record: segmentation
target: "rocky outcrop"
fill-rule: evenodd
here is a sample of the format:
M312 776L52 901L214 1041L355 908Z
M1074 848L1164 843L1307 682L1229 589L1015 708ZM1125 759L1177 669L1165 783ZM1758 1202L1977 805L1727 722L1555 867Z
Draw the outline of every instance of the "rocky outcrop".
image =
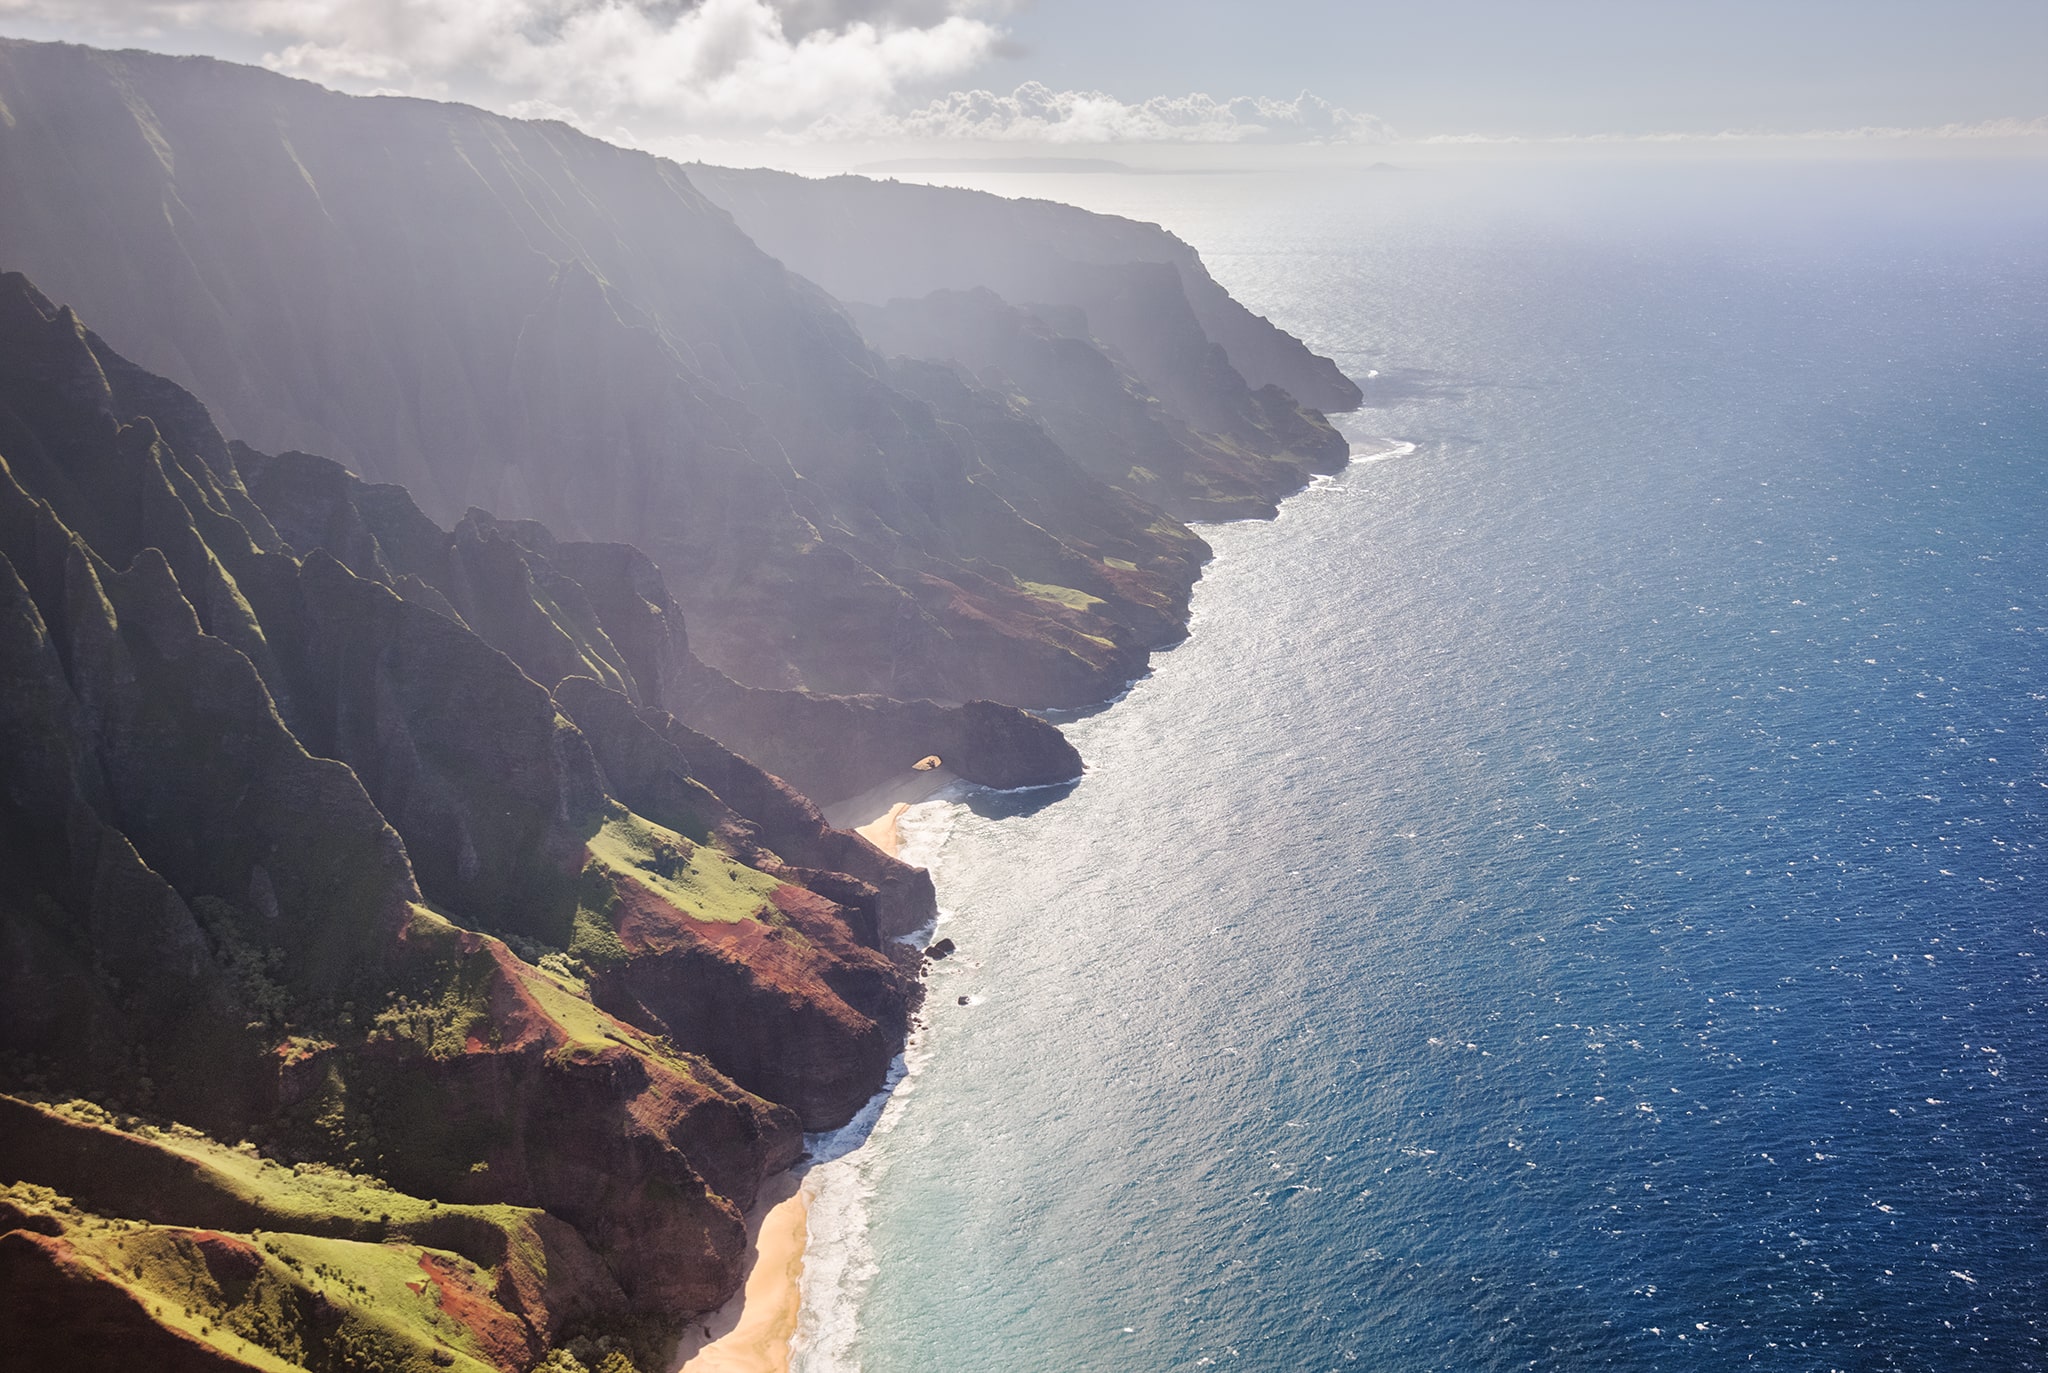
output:
M1084 765L1079 754L1058 730L1038 717L987 701L972 701L956 709L926 701L898 701L876 697L817 697L744 687L709 671L687 678L676 697L680 713L722 741L729 741L769 771L797 782L807 794L837 800L852 797L911 768L920 758L937 754L967 780L1000 789L1053 785L1078 778Z

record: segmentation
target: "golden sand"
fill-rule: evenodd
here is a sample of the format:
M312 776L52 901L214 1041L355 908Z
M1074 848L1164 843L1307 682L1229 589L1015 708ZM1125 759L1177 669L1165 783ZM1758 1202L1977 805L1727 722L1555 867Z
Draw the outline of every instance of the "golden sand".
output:
M898 824L901 817L909 808L909 802L897 802L883 815L864 825L857 826L854 831L892 857L900 856L901 840Z
M807 1205L797 1173L787 1172L768 1182L748 1219L747 1279L741 1292L684 1335L672 1367L676 1373L787 1373L800 1307L800 1284L807 1233Z
M857 796L825 807L824 814L828 824L860 834L885 852L895 856L900 854L901 839L898 829L899 818L910 806L929 799L957 780L957 775L941 765L923 770L914 767Z
M807 1204L798 1175L792 1171L770 1181L748 1217L747 1277L740 1293L685 1334L671 1366L673 1373L787 1373L801 1305L801 1277L807 1234ZM911 805L927 800L958 779L949 769L936 766L911 769L860 795L824 808L828 824L852 830L893 857L900 853L899 820Z

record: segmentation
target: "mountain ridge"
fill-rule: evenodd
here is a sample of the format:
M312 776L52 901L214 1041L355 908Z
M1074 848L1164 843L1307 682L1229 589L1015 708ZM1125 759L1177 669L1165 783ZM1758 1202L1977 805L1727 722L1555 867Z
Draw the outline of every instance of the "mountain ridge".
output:
M1091 704L1111 697L1185 626L1185 600L1207 548L1176 521L1159 522L1053 445L1036 476L1101 512L1100 540L1037 524L1016 509L1015 473L963 453L960 426L889 383L888 368L829 296L767 255L674 164L572 133L457 106L345 96L239 67L8 41L0 44L0 97L16 117L0 130L0 175L19 192L0 208L0 259L79 308L121 350L203 398L230 435L264 451L321 451L373 481L398 481L445 524L471 505L545 522L565 538L632 543L653 557L691 621L700 657L750 686L1049 707ZM1303 417L1326 464L1344 445L1318 417ZM993 539L1011 565L990 565L979 549ZM89 161L69 155L79 138L98 150ZM1034 584L1082 592L1048 598Z
M56 1203L26 1149L79 1092L119 1105L114 1128L178 1120L220 1139L257 1139L267 1159L373 1172L414 1207L521 1205L549 1218L584 1276L548 1310L503 1309L522 1326L520 1367L578 1319L663 1322L716 1304L738 1282L743 1211L763 1178L796 1160L800 1128L840 1124L880 1085L919 999L908 952L887 953L886 931L932 917L929 878L834 830L784 785L592 676L543 687L458 618L357 574L321 547L300 554L263 519L234 459L275 477L252 450L224 445L195 405L164 405L165 422L122 412L124 395L172 396L162 385L115 387L133 370L65 310L9 275L0 297L0 633L6 634L0 940L8 951L0 1076L15 1116L0 1146L10 1205L45 1239L15 1241L19 1283L133 1290L103 1249L111 1220ZM597 756L655 757L643 740L609 744L620 729L671 730L665 789L630 782L656 821L621 806ZM531 585L518 545L474 531L471 589ZM196 1282L195 1258L167 1233L151 1270L158 1298ZM495 1274L448 1275L438 1290L518 1280L502 1253ZM253 1339L256 1317L216 1292L218 1316ZM703 756L740 809L691 776ZM334 1357L340 1334L294 1334ZM392 1347L428 1349L405 1320ZM312 1218L323 1235L342 1223L331 1207ZM383 1253L381 1231L347 1240Z
M1083 762L1056 727L1021 708L1107 701L1181 636L1208 547L1182 518L1255 515L1346 457L1342 438L1270 376L1355 404L1334 367L1235 304L1171 235L1077 211L1053 219L1096 245L1070 259L1032 248L1045 212L1003 210L1036 275L848 307L768 253L679 166L575 133L437 102L350 97L232 64L0 39L0 269L0 335L0 1290L0 1341L52 1368L87 1367L118 1345L174 1368L655 1368L683 1318L716 1306L739 1282L743 1212L811 1131L846 1122L883 1082L919 1010L921 957L905 940L937 915L931 877L826 824L816 803L864 793L932 753L965 780L1005 789L1071 783ZM862 210L867 231L924 203L885 198Z

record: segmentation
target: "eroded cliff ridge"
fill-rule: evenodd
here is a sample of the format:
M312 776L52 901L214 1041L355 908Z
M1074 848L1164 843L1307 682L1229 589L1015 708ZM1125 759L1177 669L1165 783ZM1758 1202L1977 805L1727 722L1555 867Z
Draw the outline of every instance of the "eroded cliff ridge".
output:
M1362 404L1360 390L1333 363L1237 301L1209 275L1192 246L1158 226L1050 201L1010 199L983 192L853 176L814 179L770 170L691 166L697 187L729 212L764 248L844 300L879 303L944 290L988 289L1012 302L1058 302L1085 310L1130 280L1163 279L1145 266L1169 267L1205 337L1221 348L1244 384L1254 389L1277 385L1304 405L1327 411L1348 411ZM1129 331L1142 320L1105 318L1098 326L1110 342L1132 341L1141 355L1156 347Z
M1319 412L1356 409L1362 395L1329 360L1237 302L1213 280L1191 246L1156 226L1045 201L1009 199L982 192L848 176L814 179L774 171L692 166L692 181L768 251L848 303L868 339L883 352L953 363L983 386L1020 398L1058 441L1094 472L1186 519L1268 515L1313 474L1335 472L1348 459L1348 446Z
M811 1130L845 1121L881 1082L919 1000L914 957L895 940L933 917L930 877L825 824L814 802L854 796L934 752L968 780L1012 788L1073 779L1082 760L1035 708L1107 700L1181 635L1207 546L1181 519L1257 515L1347 454L1322 413L1359 400L1332 364L1229 299L1186 246L1155 228L1059 207L870 182L685 168L550 125L415 99L353 98L234 64L0 39L0 269L0 355L0 1287L0 1347L42 1368L100 1367L107 1350L158 1368L529 1368L563 1348L651 1369L678 1320L716 1305L738 1282L742 1211Z
M264 451L318 451L373 481L403 483L430 517L451 524L470 506L547 523L559 537L631 543L652 557L689 618L699 656L749 686L1048 706L1104 700L1142 670L1149 651L1177 639L1205 548L1188 530L1108 485L1054 444L1018 465L991 459L1003 448L1004 405L936 409L893 384L886 366L828 295L763 252L671 162L604 144L567 128L418 100L355 97L216 61L0 42L1 260L78 310L131 358L199 395L228 434ZM1091 511L1087 526L1041 523L1037 508Z
M470 515L452 532L322 459L229 447L188 394L134 367L16 274L0 279L0 974L0 1168L9 1184L0 1257L9 1347L65 1368L116 1337L172 1366L232 1366L254 1349L309 1367L525 1365L577 1328L647 1329L717 1303L738 1281L742 1214L762 1179L798 1157L801 1130L843 1123L881 1083L919 993L887 936L930 919L929 878L823 823L808 801L664 711L634 673L647 625L607 626L634 558Z

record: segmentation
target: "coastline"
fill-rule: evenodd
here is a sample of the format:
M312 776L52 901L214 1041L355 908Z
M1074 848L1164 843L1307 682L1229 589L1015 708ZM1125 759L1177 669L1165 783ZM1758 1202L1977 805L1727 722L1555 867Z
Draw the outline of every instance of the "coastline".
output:
M802 1165L770 1179L747 1218L746 1275L741 1290L684 1335L671 1359L669 1373L788 1373L802 1302L802 1276L808 1239L809 1195L804 1182L809 1169ZM828 824L858 834L892 857L900 856L901 838L897 823L911 806L933 798L960 779L942 766L922 771L908 770L854 797L822 808Z
M741 1291L683 1336L670 1362L671 1373L788 1373L799 1311L808 1204L800 1170L792 1169L769 1180L747 1218L747 1275Z
M168 981L116 1024L86 1002L19 1009L38 1112L64 1117L62 1090L114 1103L85 1124L148 1140L147 1118L240 1124L271 1153L298 1140L294 1094L263 1087L340 994L382 995L431 1053L386 1053L384 1026L314 1044L333 1087L477 1088L446 1107L482 1131L487 1160L439 1147L434 1114L386 1106L383 1139L413 1199L466 1195L509 1148L494 1191L582 1240L597 1261L552 1267L542 1353L610 1326L650 1368L823 1366L852 1345L871 1269L864 1202L892 1160L864 1132L895 1129L944 1024L936 1005L980 1006L978 959L946 960L960 934L920 863L964 883L941 849L1068 796L1085 764L1061 729L1184 637L1209 548L1184 512L1266 514L1299 475L1343 460L1334 414L1360 398L1335 361L1238 303L1179 236L1145 220L949 187L903 188L625 158L601 139L548 144L533 165L610 229L550 268L520 245L560 235L546 200L493 195L435 135L448 118L518 144L532 129L482 110L401 109L483 233L457 233L355 137L323 140L321 180L345 188L363 213L324 219L285 157L230 157L175 277L200 281L250 230L237 201L287 206L298 276L341 283L354 308L293 311L290 281L258 271L215 312L163 311L116 289L152 249L123 223L67 256L64 208L141 205L174 168L72 157L65 142L20 144L54 214L17 224L34 254L142 355L207 358L185 387L114 354L18 273L8 273L9 332L62 369L82 345L108 387L16 409L51 453L106 440L106 416L149 423L195 480L145 510L148 539L177 555L164 633L214 627L202 597L251 558L287 584L223 628L242 690L229 699L189 673L144 674L145 735L64 716L65 746L106 754L105 777L42 769L67 826L100 824L114 858L206 852L100 897L48 863L5 874L37 920L92 899L85 941L32 942L31 980L63 988L85 959ZM105 95L154 91L189 164L237 147L237 128L274 107L377 134L390 110L233 62L209 64L198 104L176 55L1 38L8 94L87 134ZM370 908L552 931L567 878L619 940L587 931L634 1001L621 1011L527 940L455 963ZM4 531L92 547L136 532L93 515L94 485L162 455L123 448L77 481L48 463L14 473L39 522ZM146 1339L243 1328L241 1291L206 1282L180 1319L147 1297L204 1258L183 1247L166 1273L87 1256L132 1297ZM593 279L619 285L611 305L523 353L470 345L521 334L525 301ZM345 1282L329 1303L444 1355L433 1315L404 1293ZM371 704L432 752L520 767L442 767L424 791L370 731L328 728ZM952 287L865 344L848 331L875 272ZM469 1072L511 1041L625 1071L502 1082ZM67 656L59 638L42 676L88 701L104 677L128 709L126 660ZM478 506L446 529L425 511L461 485L539 494L503 521ZM282 914L273 978L235 992L242 925ZM305 1147L358 1171L378 1142L358 1112ZM197 909L216 963L147 959L165 914L187 944ZM480 1306L527 1323L517 1243ZM110 1236L96 1191L54 1217L48 1238ZM377 1176L349 1174L302 1220L307 1241ZM388 615L346 600L401 566L414 585ZM257 741L229 758L246 777L190 776L209 738ZM414 993L470 1008L478 1035L409 1015ZM1103 330L1047 355L1040 324L1093 312ZM984 387L966 352L1016 346L1015 381ZM630 538L688 551L680 597ZM279 453L220 447L250 404ZM266 794L319 802L312 823L258 804ZM375 449L391 483L364 483L346 464ZM449 397L422 422L405 403L423 385ZM545 384L525 410L493 401L537 375ZM858 791L829 831L810 802ZM687 696L687 722L656 712L663 686ZM247 1076L246 1109L222 1113L215 1098ZM851 262L842 300L811 281ZM753 499L794 471L795 502ZM710 433L670 454L661 434ZM339 854L362 880L326 881ZM326 787L333 763L364 786ZM701 1298L740 1275L715 1312ZM422 315L472 326L421 332ZM928 232L960 261L933 261Z
M761 1199L748 1215L747 1273L741 1290L682 1339L670 1366L670 1373L789 1373L803 1304L803 1276L810 1239L810 1210L814 1192L808 1183L811 1159L766 1184ZM937 797L963 779L942 764L924 770L908 769L856 795L819 808L829 826L857 834L891 857L902 857L901 818L914 806ZM1396 442L1382 451L1362 456L1353 444L1353 461L1373 461L1414 452L1414 445ZM1310 489L1334 478L1318 478L1303 489Z
M855 832L892 857L900 857L901 837L897 826L903 814L913 805L929 800L960 780L957 774L942 765L923 771L907 770L856 796L821 808L826 821L831 827Z
M914 1033L887 1084L870 1104L866 1122L854 1140L804 1164L802 1242L811 1261L811 1278L788 1294L792 1319L787 1362L755 1365L698 1365L679 1373L723 1373L727 1369L773 1368L784 1373L796 1362L796 1329L803 1328L805 1367L858 1367L858 1331L863 1293L877 1263L872 1254L854 1248L865 1236L875 1175L843 1171L842 1159L869 1146L871 1134L888 1129L887 1107L902 1107L918 1063L931 1049ZM918 803L942 797L950 785L964 780L943 767L926 772L906 771L856 796L821 808L822 816L835 828L857 833L891 856L902 858L905 841L925 859L929 828L951 829L920 822L905 836L901 819ZM1362 464L1407 457L1418 451L1418 444L1402 440L1352 440L1350 458L1340 472L1316 475L1282 500L1274 517L1203 521L1192 528L1238 524L1274 525L1288 513L1288 504L1339 487ZM1135 678L1113 697L1085 714L1114 709L1141 683ZM998 791L1037 791L1039 787L1018 787ZM860 1118L839 1135L853 1134ZM1051 715L1065 724L1062 712Z

